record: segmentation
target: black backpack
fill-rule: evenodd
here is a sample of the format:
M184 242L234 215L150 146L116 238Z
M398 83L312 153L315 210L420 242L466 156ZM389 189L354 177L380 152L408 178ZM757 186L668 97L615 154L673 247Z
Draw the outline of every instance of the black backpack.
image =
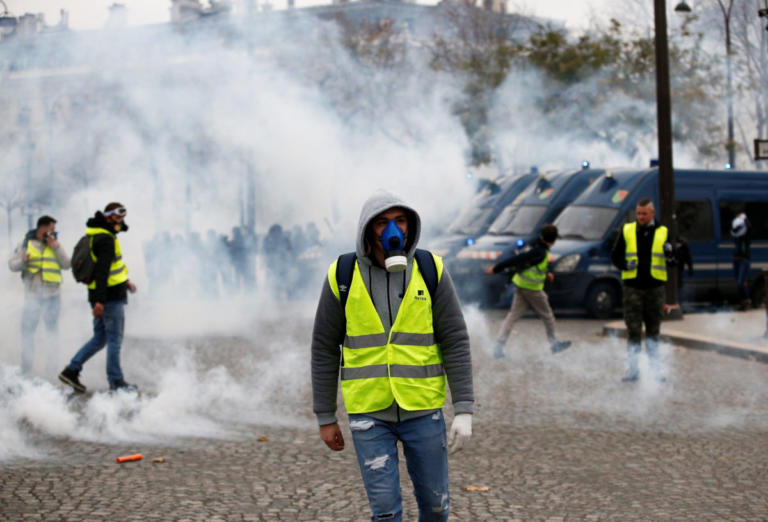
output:
M356 253L352 252L339 256L336 268L336 278L339 291L339 297L343 309L345 307L354 271L356 259ZM433 304L438 281L437 280L437 271L433 256L429 251L421 249L417 249L414 254L414 258L418 265L428 289Z
M95 264L91 256L91 252L92 236L84 235L80 239L75 246L71 258L71 271L76 281L87 285L92 281Z

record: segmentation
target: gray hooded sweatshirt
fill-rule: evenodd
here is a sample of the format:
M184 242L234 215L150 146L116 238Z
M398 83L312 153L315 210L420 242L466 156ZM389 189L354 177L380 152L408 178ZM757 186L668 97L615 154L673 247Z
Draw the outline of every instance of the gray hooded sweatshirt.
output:
M418 213L399 198L381 190L370 198L364 205L359 220L356 245L357 261L363 279L387 334L396 319L403 295L409 283L421 226ZM326 276L315 317L311 348L311 368L313 392L313 410L321 426L336 422L337 396L342 344L345 336L345 315L340 302L333 293ZM474 404L471 359L468 332L453 284L447 270L443 270L432 304L435 337L440 348L455 413L472 413ZM379 214L394 207L400 207L407 211L409 224L406 242L407 270L391 274L367 256L370 249L366 243L365 232L370 221ZM389 407L366 415L390 422L398 422L433 413L438 410L406 411L394 401Z

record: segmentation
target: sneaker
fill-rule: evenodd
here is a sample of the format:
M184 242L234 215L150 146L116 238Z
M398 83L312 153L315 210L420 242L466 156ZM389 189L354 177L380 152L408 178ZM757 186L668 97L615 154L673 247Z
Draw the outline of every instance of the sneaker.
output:
M565 350L571 346L572 342L570 341L556 341L551 344L551 351L553 354L558 353Z
M65 368L58 376L59 380L73 388L75 392L81 393L85 393L87 390L86 386L82 384L79 380L79 371L75 371Z
M110 391L118 391L135 392L139 391L136 385L128 383L124 380L120 380L110 384Z
M494 350L494 358L499 359L505 358L503 347L499 346L496 346Z
M638 380L639 378L639 372L633 372L628 370L624 375L621 380L623 381L621 382L634 382Z

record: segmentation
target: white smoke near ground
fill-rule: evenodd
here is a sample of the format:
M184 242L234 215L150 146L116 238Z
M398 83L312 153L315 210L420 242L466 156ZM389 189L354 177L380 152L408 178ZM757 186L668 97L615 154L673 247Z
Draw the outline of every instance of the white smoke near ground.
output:
M62 194L55 214L62 244L70 252L91 215L111 200L127 206L130 231L120 235L124 258L139 292L129 297L122 362L127 381L139 384L141 396L107 392L104 350L87 363L80 378L94 393L89 397L73 396L57 382L56 375L92 333L85 288L65 273L58 338L48 338L42 324L38 327L33 375L23 377L18 371L23 293L17 274L3 273L0 300L0 460L46 457L48 441L69 438L104 443L132 442L170 442L190 436L234 438L259 425L313 427L308 351L314 306L327 265L340 253L354 249L357 214L365 198L379 186L400 194L421 213L427 235L440 230L474 191L465 178L466 137L452 109L457 86L415 58L405 77L396 71L374 77L340 49L332 26L297 34L277 24L223 36L214 30L187 35L162 26L137 29L140 33L77 35L58 51L84 57L88 72L51 77L13 76L13 87L40 94L57 117L46 131L55 139L31 152L11 147L3 193L21 190L24 175L45 186L51 169L27 169L31 157L36 165L53 164L53 183ZM538 332L520 338L510 353L511 374L488 358L494 342L486 311L466 309L476 357L478 402L490 404L502 382L518 378L523 393L537 394L556 419L568 415L562 402L546 402L547 390L536 383L573 382L580 387L578 396L560 385L571 407L586 414L613 414L652 424L657 402L670 397L653 383L641 382L640 399L622 405L611 401L616 387L599 380L602 356L622 360L619 341L596 342L600 350L548 361ZM588 159L596 166L634 162L577 129L557 129L557 122L544 122L532 107L539 79L511 77L496 99L499 109L493 123L505 164L563 167ZM301 268L277 267L262 243L271 225L279 222L287 230L316 223L321 245ZM253 213L256 253L249 261L254 280L235 283L237 275L223 242L193 244L192 235L232 238L232 228L247 224L249 211ZM16 243L26 231L16 214L11 236ZM521 374L515 363L537 369L545 378ZM32 110L32 124L45 129L47 119ZM654 147L640 143L637 158ZM269 46L268 42L295 42L295 46ZM6 259L15 244L5 244Z

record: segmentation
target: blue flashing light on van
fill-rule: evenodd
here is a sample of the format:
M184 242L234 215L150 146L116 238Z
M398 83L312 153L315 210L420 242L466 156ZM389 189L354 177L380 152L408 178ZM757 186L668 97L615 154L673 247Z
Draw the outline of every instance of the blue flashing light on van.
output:
M721 304L737 300L737 291L732 265L734 242L730 234L731 220L744 211L752 223L752 253L750 277L753 307L761 304L765 296L765 287L762 270L768 270L768 172L713 171L676 169L674 176L678 236L688 242L693 261L693 276L679 267L679 300L681 304ZM584 308L594 317L608 317L618 312L621 301L621 275L609 258L620 228L635 219L635 208L640 198L649 197L655 202L657 220L661 214L658 202L658 168L640 170L626 169L607 172L568 206L556 219L560 237L551 250L551 269L555 274L555 281L546 287L552 306L556 308Z

